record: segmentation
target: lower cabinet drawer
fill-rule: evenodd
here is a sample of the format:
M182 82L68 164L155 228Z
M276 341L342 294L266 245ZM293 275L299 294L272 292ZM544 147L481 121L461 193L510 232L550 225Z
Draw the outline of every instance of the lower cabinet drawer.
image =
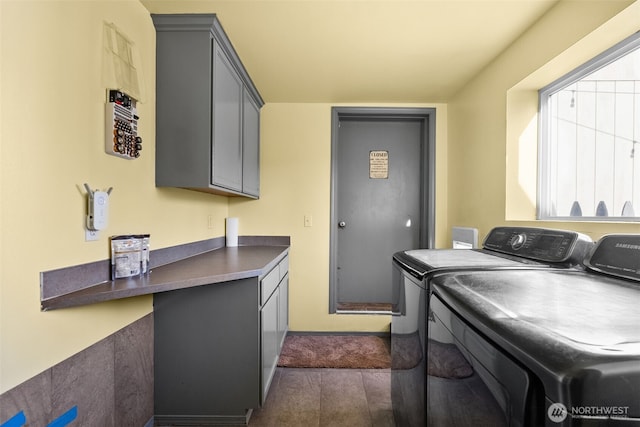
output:
M279 269L280 280L282 280L288 272L289 268L289 259L288 255L280 262L278 267Z
M260 282L260 304L263 305L270 297L273 292L278 286L281 280L287 275L289 266L289 260L288 255L281 260L279 264L270 271Z
M263 305L265 304L273 292L277 287L280 281L279 267L277 266L263 278L260 283L261 290L260 291L260 304Z

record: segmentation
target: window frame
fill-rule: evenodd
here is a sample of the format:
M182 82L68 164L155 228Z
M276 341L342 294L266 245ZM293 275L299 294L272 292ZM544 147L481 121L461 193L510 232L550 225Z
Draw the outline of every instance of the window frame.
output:
M549 84L538 91L538 183L536 206L536 220L542 220L586 222L584 221L605 222L640 222L639 212L634 217L612 216L569 216L551 215L551 197L553 193L551 188L550 169L551 160L549 146L551 126L549 116L549 98L554 94L633 51L640 48L640 31L637 31L608 49Z

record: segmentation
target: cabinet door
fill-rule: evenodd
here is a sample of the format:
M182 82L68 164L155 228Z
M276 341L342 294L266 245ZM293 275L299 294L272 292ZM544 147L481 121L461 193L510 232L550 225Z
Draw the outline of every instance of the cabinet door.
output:
M259 326L257 284L255 278L251 278L154 294L154 353L155 415L157 420L162 416L168 416L167 420L174 416L191 415L218 417L225 415L244 415L247 408L256 408L260 403L260 364L258 359L260 334Z
M263 404L268 394L269 387L277 365L279 351L278 332L277 334L278 324L278 296L279 290L277 289L263 306L261 311L262 337L262 369L261 382L262 386L261 393L261 401Z
M228 58L214 39L213 44L214 52L213 61L212 130L213 141L211 154L212 174L212 184L225 187L232 190L242 191L242 147L241 134L243 98L242 100L243 85L241 80Z
M259 186L260 177L259 162L259 109L248 93L244 90L243 99L243 178L242 188L243 193L259 197Z
M279 286L279 304L278 323L278 350L279 354L284 341L284 339L288 330L288 285L289 277L287 273L282 280Z
M201 32L173 32L159 31L157 35L156 102L156 160L155 177L157 186L190 187L206 187L211 181L210 153L211 149L211 83L212 41L208 35Z

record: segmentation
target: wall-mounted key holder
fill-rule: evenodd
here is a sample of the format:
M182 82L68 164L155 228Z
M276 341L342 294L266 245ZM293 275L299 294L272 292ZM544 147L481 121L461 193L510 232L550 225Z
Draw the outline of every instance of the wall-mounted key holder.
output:
M106 130L105 149L106 153L115 156L128 159L134 159L139 157L142 149L142 139L138 134L138 118L136 106L137 101L123 92L118 90L109 90L105 111L106 111Z

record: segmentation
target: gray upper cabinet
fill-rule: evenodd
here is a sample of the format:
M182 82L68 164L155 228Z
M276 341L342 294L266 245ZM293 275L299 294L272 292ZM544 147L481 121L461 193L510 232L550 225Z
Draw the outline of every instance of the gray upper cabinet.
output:
M211 163L213 164L212 177L212 183L236 191L242 191L242 178L243 174L242 161L242 122L243 100L243 84L231 63L217 42L214 41L213 82L213 106L212 110L213 138L213 146Z
M264 103L221 26L215 14L180 14L174 15L152 14L156 32L157 53L156 84L156 186L178 187L224 195L238 195L259 198L259 157L260 109Z
M243 109L244 113L243 130L243 175L242 179L243 187L243 193L253 196L258 197L260 190L259 146L260 118L260 114L258 106L249 94L245 91L243 99Z

